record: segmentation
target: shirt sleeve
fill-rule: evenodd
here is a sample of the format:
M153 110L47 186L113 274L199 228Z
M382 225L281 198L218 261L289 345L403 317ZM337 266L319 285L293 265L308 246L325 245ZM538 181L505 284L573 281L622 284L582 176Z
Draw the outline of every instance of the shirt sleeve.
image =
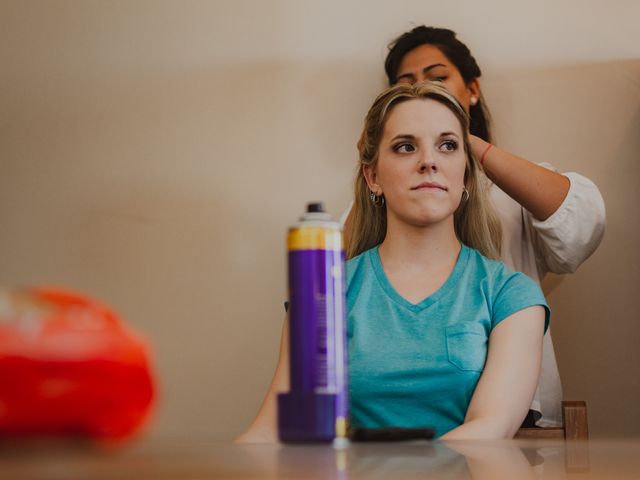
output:
M494 329L502 320L519 311L532 306L540 306L544 307L545 313L545 325L544 330L546 334L550 320L550 309L540 288L531 278L519 272L509 274L504 283L497 293L493 301L491 322Z
M542 273L551 272L559 274L572 273L595 251L604 236L605 224L605 205L600 192L595 184L587 178L574 172L564 174L570 181L570 187L566 197L558 209L550 217L543 221L538 220L530 213L525 210L525 221L532 232L533 244ZM554 170L548 163L540 166Z

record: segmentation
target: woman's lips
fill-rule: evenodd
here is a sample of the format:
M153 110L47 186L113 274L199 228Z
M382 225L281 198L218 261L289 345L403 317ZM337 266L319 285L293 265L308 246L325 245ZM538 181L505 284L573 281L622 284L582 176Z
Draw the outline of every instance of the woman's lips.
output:
M440 184L435 182L424 182L414 187L412 187L412 190L434 189L437 190L447 191L447 188Z

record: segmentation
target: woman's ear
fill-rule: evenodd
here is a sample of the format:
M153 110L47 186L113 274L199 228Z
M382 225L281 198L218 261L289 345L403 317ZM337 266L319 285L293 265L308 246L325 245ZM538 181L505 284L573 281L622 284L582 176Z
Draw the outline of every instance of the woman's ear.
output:
M469 94L470 102L470 106L474 106L479 102L481 92L480 87L480 83L478 78L474 78L474 79L470 81L467 85L467 90Z
M374 166L369 165L362 165L362 172L368 186L371 191L377 194L382 193L380 185L377 182L377 174Z

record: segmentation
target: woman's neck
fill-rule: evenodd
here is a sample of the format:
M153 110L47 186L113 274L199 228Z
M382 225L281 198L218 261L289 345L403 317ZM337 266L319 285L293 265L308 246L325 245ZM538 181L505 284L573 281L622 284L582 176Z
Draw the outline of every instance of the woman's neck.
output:
M414 270L447 269L448 265L452 269L456 262L461 248L460 243L455 234L452 217L442 222L426 227L413 226L397 219L389 214L387 224L387 232L384 240L380 246L379 253L385 267L394 269L398 268Z

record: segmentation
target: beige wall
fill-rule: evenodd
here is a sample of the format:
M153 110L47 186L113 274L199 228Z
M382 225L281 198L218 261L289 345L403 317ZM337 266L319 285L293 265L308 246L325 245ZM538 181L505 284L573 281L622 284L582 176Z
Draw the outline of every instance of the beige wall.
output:
M528 158L586 174L600 186L608 209L607 235L599 251L572 277L546 279L554 312L553 330L566 397L587 399L593 435L640 435L640 374L639 256L640 42L637 25L640 9L635 1L605 2L537 2L526 8L503 2L459 2L388 2L10 1L0 0L0 285L56 283L86 291L112 304L153 342L162 394L149 434L156 437L229 439L244 427L258 407L276 361L285 290L283 234L308 200L323 199L335 216L348 204L356 140L365 110L383 83L381 64L387 42L416 22L452 26L471 47L485 71L484 90L495 117L500 144Z

